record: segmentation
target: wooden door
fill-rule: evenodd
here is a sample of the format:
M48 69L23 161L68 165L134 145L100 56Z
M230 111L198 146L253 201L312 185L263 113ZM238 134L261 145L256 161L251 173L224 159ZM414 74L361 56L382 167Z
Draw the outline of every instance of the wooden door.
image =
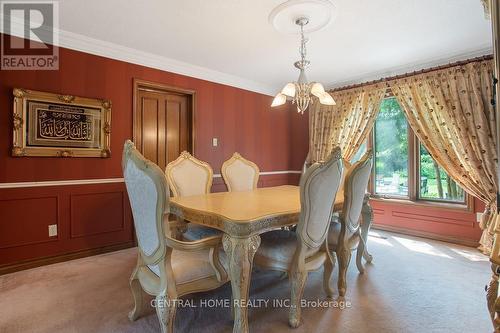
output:
M164 171L167 164L177 158L182 151L191 151L192 106L191 95L161 90L157 90L138 87L135 93L134 132L134 138L136 146L143 154L146 158L154 162Z

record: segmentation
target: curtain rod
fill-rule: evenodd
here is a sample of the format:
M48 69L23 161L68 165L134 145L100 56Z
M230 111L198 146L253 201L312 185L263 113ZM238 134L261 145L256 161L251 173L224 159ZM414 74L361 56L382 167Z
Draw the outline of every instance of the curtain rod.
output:
M420 70L406 73L365 82L357 84L348 85L328 90L330 92L335 92L343 90L352 89L362 87L368 85L385 82L398 79L409 77L416 75L430 72L449 68L457 66L464 65L469 63L493 59L493 55L491 54L489 55L481 56L473 58L442 65Z

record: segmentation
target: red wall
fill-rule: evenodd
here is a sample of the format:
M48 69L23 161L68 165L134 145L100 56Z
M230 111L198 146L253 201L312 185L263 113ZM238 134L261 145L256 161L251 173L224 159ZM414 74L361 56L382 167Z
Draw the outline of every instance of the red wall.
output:
M481 235L481 231L479 225L476 221L476 212L483 212L485 206L480 201L476 199L474 204L473 211L467 211L463 209L444 208L436 206L424 206L411 203L398 203L385 200L371 200L371 205L374 212L374 224L377 226L403 231L426 237L435 237L445 240L467 244L476 246Z
M123 142L132 136L132 83L134 78L156 82L196 91L195 156L212 164L215 173L219 172L222 162L236 151L257 163L262 171L301 170L308 148L308 115L298 115L292 105L270 110L271 97L228 86L66 49L60 49L60 71L0 71L0 183L15 182L107 178L121 178L121 155ZM131 215L123 183L7 189L0 189L0 266L27 260L113 245L130 243L133 239ZM113 104L111 145L112 157L108 159L88 158L59 159L55 158L10 158L12 135L12 89L15 87L88 97L112 99ZM431 234L477 241L480 235L475 213L377 201L372 200L375 216L375 224L406 229ZM258 186L272 186L298 183L299 175L295 174L261 176ZM58 224L58 237L48 237L48 224ZM225 187L221 178L215 178L212 191L224 191ZM219 138L219 147L211 147L212 137ZM475 211L482 211L482 205L477 202Z
M0 71L0 183L15 182L111 178L122 178L121 163L122 146L125 140L132 137L133 78L156 82L196 91L195 138L195 156L211 164L215 173L219 172L222 163L236 151L257 163L262 171L300 170L307 151L307 117L290 111L289 105L270 110L272 97L228 86L62 48L60 52L60 69L56 71ZM109 184L8 189L0 189L0 266L20 261L127 242L133 240L131 215L123 183ZM110 99L113 104L112 110L111 159L88 158L72 158L68 159L27 157L21 158L10 157L12 138L12 90L15 87L88 97ZM268 186L297 183L299 175L289 174L261 176L259 186ZM58 224L59 236L48 238L48 224ZM218 191L226 189L221 179L215 177L213 190ZM212 147L211 143L213 137L219 138L219 147Z

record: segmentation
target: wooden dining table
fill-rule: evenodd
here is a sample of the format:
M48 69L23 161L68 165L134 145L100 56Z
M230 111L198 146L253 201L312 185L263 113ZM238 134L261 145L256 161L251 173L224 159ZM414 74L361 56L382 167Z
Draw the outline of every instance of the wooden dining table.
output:
M286 185L282 186L261 188L250 191L209 193L211 194L170 198L170 212L176 215L178 219L224 231L222 240L224 250L228 259L229 274L231 282L234 310L234 323L233 332L248 332L247 308L253 258L260 244L260 234L271 230L293 225L298 223L301 206L300 201L300 190L298 186ZM372 221L372 213L366 198L363 208L363 218L362 237L365 233L365 241ZM344 198L340 190L334 203L334 211L341 210Z

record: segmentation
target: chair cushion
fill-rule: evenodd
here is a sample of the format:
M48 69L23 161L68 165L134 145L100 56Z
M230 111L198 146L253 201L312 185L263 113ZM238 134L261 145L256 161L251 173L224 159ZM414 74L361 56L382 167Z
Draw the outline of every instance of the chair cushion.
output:
M132 210L134 224L139 246L146 255L150 255L154 253L158 247L160 242L158 232L156 226L157 201L158 195L153 179L140 169L132 159L128 159L125 166L124 173L125 182ZM139 154L134 148L133 154Z
M215 276L215 269L211 266L209 258L209 250L192 251L185 251L173 250L171 260L172 268L176 284L182 284L205 278L212 276ZM219 257L220 255L220 260L227 273L228 270L227 260L224 252L220 250ZM159 265L148 265L151 271L158 276L160 275Z
M276 230L265 233L261 235L261 243L254 257L256 262L265 262L269 261L274 262L279 262L287 265L291 264L294 255L298 244L297 235L295 232L287 230ZM309 257L318 252L319 248L313 250L309 249L306 253L306 257Z
M340 233L341 229L341 223L336 221L332 221L329 227L328 238L328 245L331 250L335 250L337 247ZM355 233L348 241L348 245L351 249L355 249L357 246L359 242L359 237Z
M216 229L199 225L192 223L188 223L186 232L182 234L183 239L187 241L194 241L213 236L219 236L222 232Z

